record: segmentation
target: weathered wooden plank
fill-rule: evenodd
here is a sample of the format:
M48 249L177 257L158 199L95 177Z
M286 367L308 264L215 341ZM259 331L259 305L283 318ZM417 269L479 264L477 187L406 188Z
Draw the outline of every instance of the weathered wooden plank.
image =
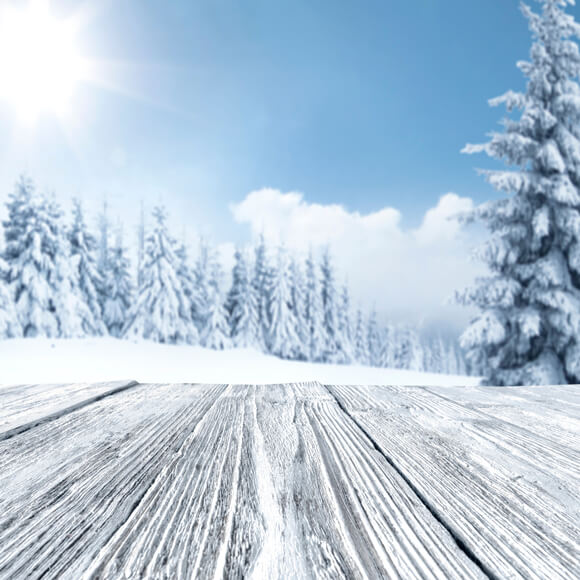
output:
M554 387L537 386L492 388L488 387L430 387L426 390L459 403L464 407L471 408L541 435L558 443L576 449L580 449L580 388L576 385L561 385Z
M397 387L360 387L328 386L329 390L345 410L412 483L415 489L487 568L499 577L567 578L580 576L580 507L577 499L580 495L580 451L536 433L462 405L423 388Z
M426 507L381 454L377 453L372 443L340 408L333 397L323 396L322 391L316 397L298 395L299 412L302 416L301 433L313 432L318 455L322 458L320 471L326 471L327 479L324 494L333 497L337 507L334 511L334 517L348 534L356 552L363 577L414 578L465 578L484 577L483 573L463 552L444 528L433 517Z
M525 422L506 422L453 400L451 391L434 392L421 388L325 387L315 383L287 385L144 385L115 394L45 422L0 443L0 578L140 578L144 577L313 578L476 578L481 576L547 578L574 576L578 570L577 448L525 428Z
M152 577L218 577L227 572L227 577L242 578L251 574L266 578L315 577L319 578L436 577L477 577L479 572L385 462L372 454L372 447L326 392L316 385L259 387L229 386L184 445L178 461L173 464L171 477L158 478L134 511L93 561L88 573L105 579L121 576ZM338 460L336 445L325 441L330 428L333 436L346 428L344 458ZM332 407L328 420L311 406ZM366 472L361 480L359 470Z
M118 381L91 384L85 383L57 384L45 385L18 385L0 388L0 441L11 437L43 423L57 418L67 413L74 411L103 398L133 387L137 385L137 381Z
M101 548L129 516L156 479L171 473L171 465L184 444L225 386L159 385L120 393L0 443L0 578L79 577Z

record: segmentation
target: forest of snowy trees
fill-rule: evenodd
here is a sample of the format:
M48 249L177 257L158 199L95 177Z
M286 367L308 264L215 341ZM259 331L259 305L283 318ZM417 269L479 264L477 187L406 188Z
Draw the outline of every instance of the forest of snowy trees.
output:
M380 324L375 310L353 309L348 286L338 283L330 251L310 252L303 258L293 255L284 247L270 248L262 236L253 248L237 248L229 288L225 288L226 278L216 249L202 239L195 258L184 243L177 243L169 231L165 209L158 207L152 212L152 226L145 228L143 220L137 238L137 264L133 268L120 231L113 231L105 211L99 218L97 235L92 232L79 201L75 200L69 220L55 200L37 192L29 178L21 177L7 203L8 217L3 223L5 244L0 260L0 338L30 337L67 338L110 335L119 338L148 339L162 343L200 345L209 348L252 347L285 359L346 364L355 363L375 366L466 375L465 362L456 343L441 336L421 338L416 328L406 325Z

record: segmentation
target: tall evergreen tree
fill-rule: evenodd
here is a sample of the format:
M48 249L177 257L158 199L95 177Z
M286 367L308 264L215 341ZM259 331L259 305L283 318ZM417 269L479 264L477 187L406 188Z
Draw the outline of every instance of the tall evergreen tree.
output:
M294 358L301 360L305 360L309 357L308 338L308 326L305 311L305 298L306 290L302 271L296 257L292 256L290 259L289 268L290 304L290 308L293 316L292 320L295 327L295 332L297 340Z
M377 313L375 308L373 308L368 320L367 331L367 341L368 363L371 366L381 366L381 341L380 332L377 319Z
M96 239L88 229L85 220L82 205L78 199L73 199L73 222L68 234L71 254L76 263L75 269L82 297L88 307L88 315L83 320L83 330L86 335L102 335L106 333L107 329L102 317L102 311L104 283L97 266L96 257L97 244Z
M331 259L330 253L327 247L323 253L320 266L321 274L321 288L325 349L324 360L327 362L344 362L344 351L340 339L338 325L338 300L334 270Z
M70 246L64 234L62 224L62 212L56 203L36 194L32 182L23 176L18 182L8 201L8 220L4 222L6 243L5 258L8 268L7 280L12 289L20 324L24 337L72 337L82 335L82 323L91 315L81 298L74 267L75 261L70 255Z
M394 331L393 324L388 323L379 331L380 341L380 345L379 366L386 368L394 368L393 358L394 342L397 339Z
M12 292L8 284L8 267L4 260L0 257L0 339L15 338L22 336L22 330L19 322L15 304L13 299Z
M205 322L204 327L201 333L201 344L206 347L219 350L231 347L230 329L228 324L227 313L221 289L222 275L222 270L216 255L213 252L208 254L208 266L209 276L207 286L207 303L203 318Z
M576 80L580 73L580 58L578 46L571 38L580 36L580 26L563 10L573 0L542 0L542 13L537 15L526 5L521 5L534 38L529 61L517 64L528 80L525 93L510 92L490 101L491 106L504 103L509 111L521 109L520 119L505 121L505 133L494 133L488 144L465 147L466 153L483 152L518 169L485 172L488 180L496 189L512 194L508 199L491 202L477 208L466 219L481 219L492 233L491 239L479 249L479 256L491 270L491 275L478 281L477 286L457 295L461 302L479 307L480 313L463 334L461 341L473 363L486 369L488 383L497 385L580 383L580 123L580 88Z
M254 250L255 257L254 262L254 272L252 282L253 291L256 302L259 323L258 340L258 344L264 349L266 348L270 323L268 309L268 298L267 298L269 270L268 259L265 240L263 234L261 234Z
M361 308L357 308L354 336L354 356L356 361L361 364L366 365L369 361L368 344L366 327Z
M245 293L243 289L250 284L248 267L243 249L239 246L236 246L234 254L234 264L232 270L232 281L230 289L227 294L225 305L228 317L229 322L232 329L235 325L232 321L232 315L236 304Z
M446 373L447 369L445 355L446 350L443 338L440 334L432 338L429 349L430 357L426 364L427 370L438 373Z
M122 237L119 233L115 245L109 250L109 264L107 270L107 276L104 282L105 292L105 297L103 309L103 318L109 333L113 336L118 338L122 337L123 329L127 322L127 317L131 307L133 295L133 287L130 272L130 263L123 245Z
M211 283L213 256L212 251L208 242L205 238L201 237L199 241L199 249L193 271L193 286L191 300L192 317L197 327L200 337L203 332L206 325L208 313L210 308L211 292Z
M163 208L157 206L153 212L155 226L147 238L143 268L143 283L139 291L137 300L130 312L123 334L128 337L140 337L163 343L190 343L194 341L195 332L191 318L190 305L177 273L179 265L175 252L175 242L169 235L166 223L167 214Z
M417 328L408 326L406 330L408 339L410 344L409 350L410 352L410 359L407 367L409 370L420 371L424 371L424 357L423 346L418 333Z
M259 324L256 299L252 286L246 256L243 250L238 247L235 252L235 263L232 274L232 285L226 301L226 305L233 344L237 347L259 346L257 342L259 329Z
M54 277L52 281L54 292L52 300L58 323L58 336L62 338L78 338L86 336L87 329L94 329L96 324L94 316L84 299L79 280L79 255L72 255L69 241L62 230L57 237L57 249L54 260ZM55 220L60 220L62 213L56 202L49 202L49 210Z
M194 271L189 262L189 256L187 247L184 240L176 249L177 267L176 274L185 295L187 305L186 307L192 322L190 344L198 344L199 340L199 333L196 321L198 312L198 289L196 285Z
M98 259L98 269L104 279L107 266L110 231L110 222L108 212L108 203L106 199L104 199L102 212L98 217L99 236Z
M394 328L393 353L393 364L394 368L422 371L424 362L424 355L416 329L407 324L400 324Z
M31 179L21 176L7 202L8 218L4 223L5 245L5 258L7 265L7 280L12 290L20 324L24 337L46 336L55 338L58 334L58 322L55 314L53 300L54 290L50 282L54 277L54 260L58 245L56 226L46 213L45 207L40 204Z
M353 351L351 323L350 302L350 295L346 284L342 286L339 298L339 303L337 311L337 335L338 349L342 356L340 362L347 363L351 362L354 356Z
M269 277L271 273L271 269L268 262L268 256L264 234L260 234L258 241L254 250L254 275L252 281L258 312L258 319L260 323L259 340L263 348L266 348L270 323L268 311L268 293Z
M293 313L291 307L291 290L289 286L289 267L287 254L284 247L279 247L277 264L272 267L272 274L269 279L268 296L268 304L270 324L268 342L269 352L285 359L295 358L300 345Z
M141 287L142 281L142 270L144 261L145 241L145 220L144 203L141 199L140 206L140 217L139 224L137 228L137 288Z
M322 301L322 296L317 266L311 248L306 260L306 288L304 302L304 313L307 330L306 335L307 356L308 360L317 362L322 361L325 347L324 341L325 337L324 332L324 317Z

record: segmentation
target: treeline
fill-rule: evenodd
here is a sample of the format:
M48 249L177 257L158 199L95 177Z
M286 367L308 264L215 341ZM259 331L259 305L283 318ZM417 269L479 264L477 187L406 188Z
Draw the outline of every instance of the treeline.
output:
M53 200L37 193L31 181L21 177L7 203L8 217L3 223L5 246L0 263L0 338L25 337L77 337L111 335L120 338L142 338L170 344L198 344L209 348L250 347L287 359L344 364L355 362L375 366L466 375L465 362L455 342L438 337L423 340L413 326L379 324L376 312L353 311L348 286L338 283L329 250L323 251L318 259L311 250L304 260L289 253L284 246L273 249L267 246L262 236L253 248L236 250L230 288L224 288L225 278L216 250L203 239L193 261L187 246L171 237L163 207L153 209L153 225L147 233L142 224L137 237L137 267L132 269L128 251L119 232L114 236L106 215L102 215L97 236L88 227L81 203L75 199L71 221L66 221L61 207Z

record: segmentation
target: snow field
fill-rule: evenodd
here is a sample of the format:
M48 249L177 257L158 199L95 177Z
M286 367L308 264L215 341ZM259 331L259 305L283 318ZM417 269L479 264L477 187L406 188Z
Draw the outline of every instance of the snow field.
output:
M164 345L149 341L133 341L103 337L82 339L15 339L0 341L0 385L29 383L82 382L112 381L130 379L147 382L261 383L275 383L309 381L314 380L327 383L360 384L474 385L479 383L479 378L349 365L319 364L284 360L247 348L218 351L197 346L179 345Z

